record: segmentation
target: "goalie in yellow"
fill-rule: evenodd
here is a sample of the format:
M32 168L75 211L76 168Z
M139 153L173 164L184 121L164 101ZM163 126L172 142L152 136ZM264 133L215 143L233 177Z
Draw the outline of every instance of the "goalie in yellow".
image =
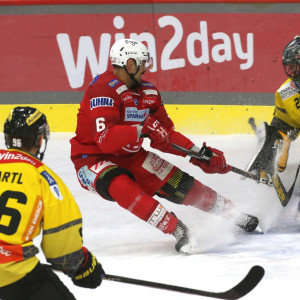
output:
M295 140L298 136L300 128L300 36L297 36L287 44L283 51L282 62L285 72L288 78L279 88L275 94L275 108L272 121L269 125L264 121L256 131L259 139L259 150L246 169L251 172L258 174L262 181L269 181L266 177L266 172L272 174L277 171L282 172L286 169L289 152L290 143Z
M49 136L49 128L45 115L35 108L29 107L17 107L12 110L4 124L4 133L7 150L0 149L0 299L5 300L48 300L76 299L73 295L50 268L40 263L36 256L38 249L33 243L33 239L42 232L42 238L41 247L48 262L56 269L62 270L66 275L70 276L74 284L82 287L95 288L100 285L104 271L93 255L82 244L82 219L80 211L72 195L62 180L49 168L42 161Z

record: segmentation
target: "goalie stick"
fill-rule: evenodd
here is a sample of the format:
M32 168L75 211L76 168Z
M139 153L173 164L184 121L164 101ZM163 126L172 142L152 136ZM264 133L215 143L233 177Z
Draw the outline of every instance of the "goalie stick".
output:
M272 174L274 175L268 173L267 175L272 179L273 185L275 189L281 203L284 208L288 203L293 193L295 185L298 175L300 167L300 164L297 169L294 181L288 192L285 188L281 180L281 179L277 173ZM191 150L185 148L173 143L172 146L173 148L186 154L192 157L194 157L200 160L205 161L209 161L209 157L207 157ZM246 177L254 180L260 183L260 182L269 185L267 184L269 183L260 181L260 178L254 174L237 168L230 165L232 173L233 172L242 175Z
M178 286L165 284L156 282L148 281L137 279L114 275L106 274L101 279L110 281L130 284L148 287L189 294L197 295L202 296L219 299L223 299L232 300L239 299L247 294L254 289L263 277L265 272L263 267L256 265L251 268L248 273L242 281L232 288L224 292L213 292L201 290L194 289ZM55 271L61 271L56 269L50 265L46 265Z

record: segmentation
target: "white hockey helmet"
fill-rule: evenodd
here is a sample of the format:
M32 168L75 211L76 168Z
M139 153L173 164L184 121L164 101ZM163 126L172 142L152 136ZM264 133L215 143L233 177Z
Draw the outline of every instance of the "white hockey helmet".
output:
M126 66L128 59L131 58L135 60L138 67L140 68L142 64L143 61L147 61L146 62L149 68L153 59L150 58L150 54L146 46L142 43L136 40L130 39L123 39L116 41L111 48L110 53L111 64L113 65L117 65L122 67Z

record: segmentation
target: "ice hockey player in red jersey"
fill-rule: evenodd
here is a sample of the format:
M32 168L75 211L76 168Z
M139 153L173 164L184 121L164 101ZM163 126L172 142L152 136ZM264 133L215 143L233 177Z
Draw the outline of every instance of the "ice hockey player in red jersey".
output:
M143 80L142 76L152 64L149 52L144 44L138 41L130 39L117 40L111 49L110 54L113 71L108 71L95 77L85 92L77 117L76 135L71 140L71 158L75 166L79 182L83 188L97 193L103 198L117 203L139 218L165 233L174 235L177 241L175 248L178 252L191 253L191 240L188 228L173 213L168 211L160 202L152 197L156 195L177 204L193 206L203 211L219 215L230 216L237 225L249 232L254 231L258 224L258 219L250 215L235 211L232 202L154 153L145 150L142 146L144 138L149 138L151 142L150 146L163 152L183 156L184 154L172 148L171 144L174 143L197 152L204 151L211 157L209 163L192 158L190 162L199 167L206 173L228 173L231 168L226 165L225 157L221 151L208 147L204 144L200 150L193 142L175 130L174 125L166 111L159 92L153 84Z

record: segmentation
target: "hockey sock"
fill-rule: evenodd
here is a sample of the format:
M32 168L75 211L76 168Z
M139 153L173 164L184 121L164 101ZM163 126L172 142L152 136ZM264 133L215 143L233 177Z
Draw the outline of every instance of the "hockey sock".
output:
M225 199L225 198L207 186L203 185L199 181L195 180L193 186L189 192L186 196L182 204L192 206L204 211L216 214L221 214L231 209L233 206L230 200Z
M109 193L114 200L122 207L126 209L136 216L152 225L152 226L156 227L165 233L173 233L175 230L177 225L178 219L167 211L158 201L151 197L142 190L137 183L126 175L119 175L114 178L111 182L108 189Z

